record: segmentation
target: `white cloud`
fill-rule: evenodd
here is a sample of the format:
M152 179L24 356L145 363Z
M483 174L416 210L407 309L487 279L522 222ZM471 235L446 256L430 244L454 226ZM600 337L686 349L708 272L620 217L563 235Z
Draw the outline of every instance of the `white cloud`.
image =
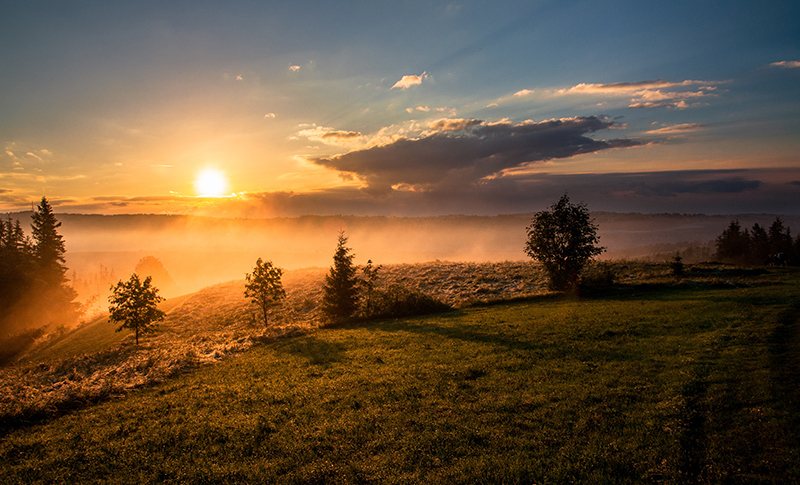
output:
M294 139L300 137L304 137L310 140L324 143L329 145L350 146L357 143L362 140L363 135L359 132L339 130L336 130L330 127L321 126L313 124L312 127L304 129L298 132Z
M275 113L271 112L264 114L264 118L270 119L272 118L276 118L277 115Z
M241 74L237 74L239 75L236 75L236 80L238 81L242 81L243 79L242 75Z
M298 65L290 65L289 68L290 71L295 72L299 71L300 70L300 66Z
M420 75L405 75L397 82L390 89L398 88L404 90L416 85L420 85L424 79L428 77L427 73L424 72Z
M534 93L535 91L533 90L525 89L515 92L514 95L514 96L518 97L522 97L527 96Z

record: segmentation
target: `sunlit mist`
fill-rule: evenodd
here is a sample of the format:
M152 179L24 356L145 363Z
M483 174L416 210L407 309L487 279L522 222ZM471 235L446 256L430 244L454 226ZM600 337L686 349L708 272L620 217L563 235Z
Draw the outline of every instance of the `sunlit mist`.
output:
M198 196L207 197L219 197L225 195L228 189L228 185L226 177L221 171L213 169L206 169L198 174L195 184L196 192Z

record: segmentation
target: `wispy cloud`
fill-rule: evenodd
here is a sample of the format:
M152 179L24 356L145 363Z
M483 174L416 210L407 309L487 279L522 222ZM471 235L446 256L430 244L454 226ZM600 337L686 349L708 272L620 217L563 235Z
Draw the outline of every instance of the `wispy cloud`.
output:
M660 79L635 82L623 82L602 84L588 83L581 83L569 88L561 89L557 92L561 94L578 93L602 93L606 94L638 92L644 90L660 89L676 87L682 87L709 83L702 81L687 80L679 82L672 82Z
M704 129L706 125L695 123L684 123L682 124L672 125L652 130L645 132L648 134L678 134L683 133L692 132Z
M769 66L771 67L786 68L800 68L800 61L778 61L780 62L775 62L770 64Z
M300 70L300 66L298 65L290 65L288 69L293 72L296 72Z
M277 115L276 114L272 112L269 112L264 115L264 118L269 119L277 118L276 117Z
M628 108L639 109L661 108L674 109L685 109L702 104L699 99L718 96L714 93L721 81L686 80L676 82L659 79L636 82L624 82L603 84L589 83L581 83L571 87L557 90L557 95L593 95L623 97L630 97Z
M389 89L397 89L405 90L411 87L416 85L420 85L423 81L428 75L425 71L420 75L405 75Z

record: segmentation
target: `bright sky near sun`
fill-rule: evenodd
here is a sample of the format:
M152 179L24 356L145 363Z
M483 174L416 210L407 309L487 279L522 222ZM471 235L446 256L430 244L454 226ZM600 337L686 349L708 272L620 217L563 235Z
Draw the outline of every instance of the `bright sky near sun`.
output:
M248 2L236 1L63 2L55 1L12 2L4 7L0 27L0 212L26 209L46 195L60 212L200 213L256 217L326 214L430 215L519 213L543 209L567 190L573 200L584 200L592 210L725 213L758 212L800 214L800 1L574 1Z

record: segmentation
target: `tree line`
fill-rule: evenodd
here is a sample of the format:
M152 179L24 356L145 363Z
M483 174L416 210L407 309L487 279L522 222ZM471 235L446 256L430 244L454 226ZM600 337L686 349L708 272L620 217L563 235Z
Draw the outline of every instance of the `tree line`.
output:
M31 236L26 235L19 220L13 220L9 217L4 221L0 220L0 334L15 332L52 325L69 325L75 323L80 315L80 305L74 301L77 295L68 284L64 255L66 250L63 238L58 232L61 223L57 221L49 202L44 196L32 216Z
M730 263L752 265L771 265L780 266L800 264L800 236L793 240L790 228L785 226L780 218L776 218L774 222L767 228L755 223L751 229L743 229L737 220L731 221L729 225L716 239L716 255L719 260Z

